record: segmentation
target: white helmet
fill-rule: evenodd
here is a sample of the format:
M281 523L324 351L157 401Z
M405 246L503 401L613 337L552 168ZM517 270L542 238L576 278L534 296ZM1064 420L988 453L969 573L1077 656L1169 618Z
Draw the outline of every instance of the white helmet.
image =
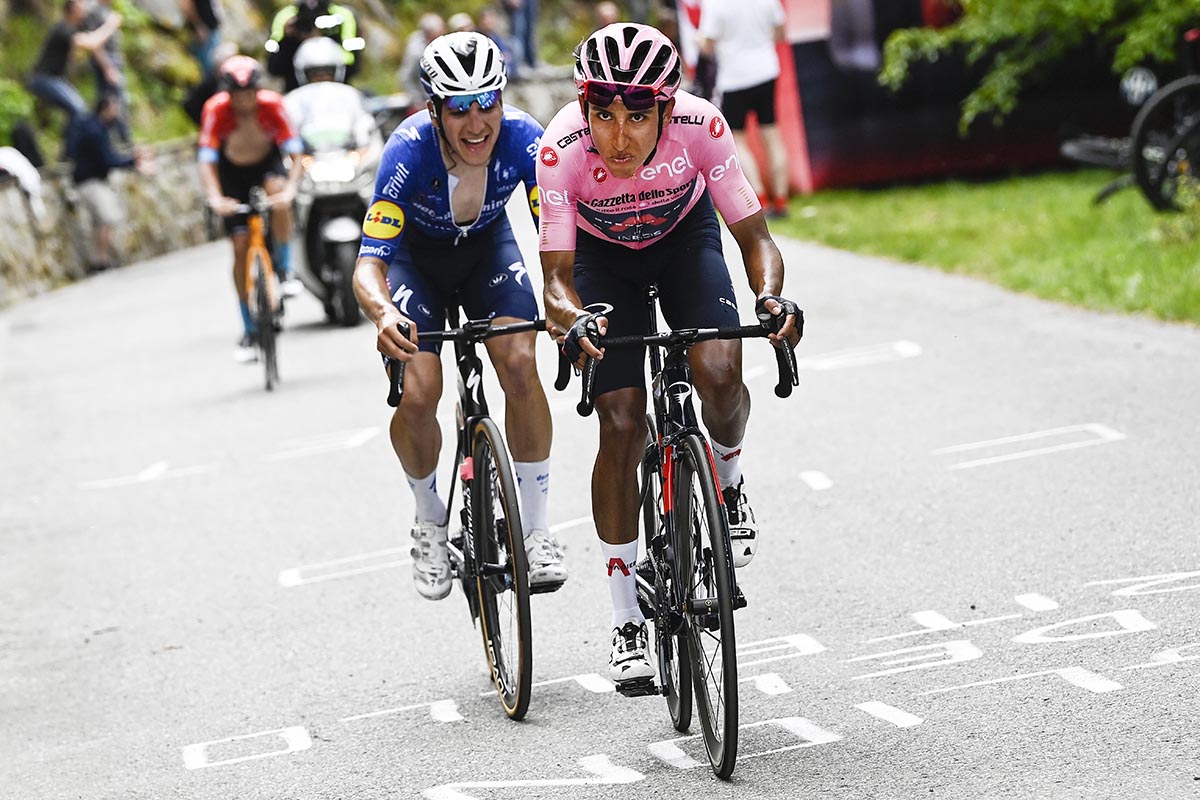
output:
M333 73L335 82L344 82L346 67L345 52L340 44L327 37L321 36L305 40L296 51L293 63L298 82L302 85L309 83L308 71L325 70Z
M508 81L503 55L497 45L486 34L470 31L460 31L443 35L434 40L425 48L420 63L420 77L422 86L431 98L442 98L504 89Z

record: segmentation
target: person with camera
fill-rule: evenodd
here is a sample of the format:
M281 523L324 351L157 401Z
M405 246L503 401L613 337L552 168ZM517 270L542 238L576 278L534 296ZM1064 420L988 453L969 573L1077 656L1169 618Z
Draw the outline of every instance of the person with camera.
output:
M273 20L270 39L264 44L268 53L267 71L272 75L284 78L286 94L300 85L295 71L294 62L297 50L306 39L323 36L332 39L341 46L345 65L344 81L348 82L358 70L356 53L364 48L364 41L358 34L357 18L349 8L326 0L299 0L279 10Z

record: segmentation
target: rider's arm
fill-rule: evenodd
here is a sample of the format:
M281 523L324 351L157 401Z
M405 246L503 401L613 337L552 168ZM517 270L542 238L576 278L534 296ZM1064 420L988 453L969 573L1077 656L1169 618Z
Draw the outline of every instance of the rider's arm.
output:
M415 325L400 313L392 301L386 281L387 265L382 259L361 255L356 264L353 281L355 294L361 309L377 327L377 349L386 356L404 361L409 360L417 351L417 335ZM402 337L397 325L402 322L410 323L411 338Z
M778 296L782 294L784 278L784 264L779 250L768 232L764 214L759 212L730 225L729 228L739 246L750 285L757 298L768 296ZM790 315L779 332L779 337L788 337L794 347L798 339L795 330L795 317ZM776 310L775 304L767 307L773 314Z

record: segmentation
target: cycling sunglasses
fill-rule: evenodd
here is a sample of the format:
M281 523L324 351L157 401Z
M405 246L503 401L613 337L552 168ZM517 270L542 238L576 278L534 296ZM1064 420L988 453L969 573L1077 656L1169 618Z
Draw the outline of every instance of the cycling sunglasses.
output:
M641 85L629 85L595 81L587 81L584 87L584 97L586 102L601 108L608 108L619 95L627 110L638 112L650 110L655 105L657 98L657 92L653 87Z
M452 111L463 113L467 112L473 103L478 103L480 110L485 111L493 107L499 101L500 93L497 89L474 94L449 96L444 99L444 105Z

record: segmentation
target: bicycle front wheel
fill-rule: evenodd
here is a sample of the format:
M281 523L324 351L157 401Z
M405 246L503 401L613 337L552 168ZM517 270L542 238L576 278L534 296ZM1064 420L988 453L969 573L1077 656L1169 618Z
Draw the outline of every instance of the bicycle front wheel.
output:
M276 333L274 325L274 310L271 302L266 265L261 254L254 254L252 267L254 279L254 313L259 346L262 353L265 372L265 389L271 392L278 380L276 348Z
M515 481L506 446L495 423L486 417L476 422L472 431L472 454L474 469L472 492L472 519L475 530L476 582L484 647L494 685L507 715L516 720L523 718L528 708L532 673L532 647L527 563Z
M654 618L654 635L660 675L671 720L676 730L686 732L690 728L692 713L691 667L686 635L682 630L673 633L670 629L670 615L672 600L680 594L677 585L681 577L690 574L686 548L669 547L664 551L656 551L651 539L663 530L662 503L662 475L654 421L648 414L648 431L645 454L640 469L640 476L645 552L656 559L665 558L668 564L655 564L655 594L659 607L646 615Z
M679 559L689 572L679 577L684 581L685 625L690 653L695 699L707 752L714 773L723 780L732 774L736 760L738 729L738 688L736 648L733 614L733 580L727 517L718 492L714 470L704 441L696 434L685 438L678 447L674 488L675 547L687 553Z
M1152 96L1137 114L1132 127L1132 155L1135 180L1149 202L1159 211L1176 211L1196 201L1198 174L1196 162L1200 157L1200 76L1188 76L1168 84Z

